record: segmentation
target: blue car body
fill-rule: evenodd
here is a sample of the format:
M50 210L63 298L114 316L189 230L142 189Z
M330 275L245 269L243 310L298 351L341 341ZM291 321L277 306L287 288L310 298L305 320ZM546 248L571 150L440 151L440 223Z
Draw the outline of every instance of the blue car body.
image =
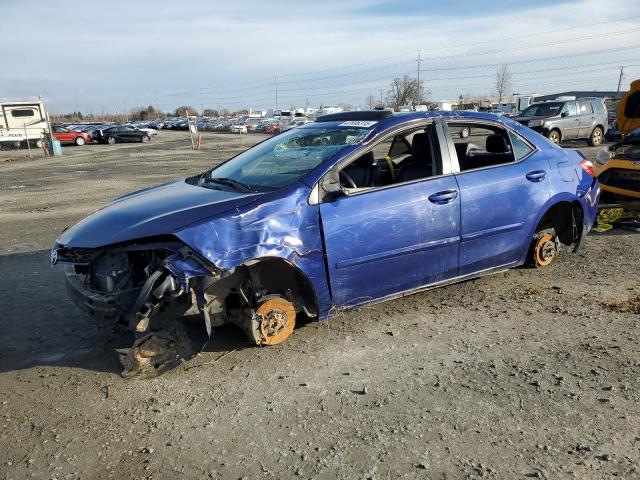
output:
M190 279L214 274L222 278L240 267L275 260L293 269L297 283L304 283L307 290L306 313L322 319L338 310L387 299L426 288L523 265L530 254L532 241L543 218L556 227L561 242L577 248L595 220L600 186L585 168L585 158L577 151L559 148L537 133L505 117L473 112L427 112L375 116L373 121L348 120L366 118L366 112L357 112L298 127L297 132L327 126L338 128L366 125L366 134L282 188L256 192L204 188L196 182L181 180L122 196L63 233L52 250L53 261L86 266L99 251L157 242L173 254L162 261L165 268L188 289ZM323 185L337 170L394 132L425 127L431 129L439 163L437 175L376 188L333 188L329 196ZM461 171L457 148L455 141L454 126L460 122L498 130L528 148L525 158L503 164ZM82 293L76 284L75 301L93 315L100 316L100 292L90 288ZM88 272L78 267L74 273Z

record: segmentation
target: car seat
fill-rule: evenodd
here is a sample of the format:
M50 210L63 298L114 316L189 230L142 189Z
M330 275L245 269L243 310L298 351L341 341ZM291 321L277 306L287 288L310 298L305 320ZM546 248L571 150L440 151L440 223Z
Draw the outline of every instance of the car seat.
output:
M428 134L424 132L414 134L411 147L411 157L406 159L398 170L395 179L396 183L404 182L418 179L428 177L433 175L433 161Z

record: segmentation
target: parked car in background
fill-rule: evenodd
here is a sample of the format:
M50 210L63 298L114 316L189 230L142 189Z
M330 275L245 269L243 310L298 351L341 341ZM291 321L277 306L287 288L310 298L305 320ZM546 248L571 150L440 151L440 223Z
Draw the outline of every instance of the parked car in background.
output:
M276 134L280 133L281 129L281 125L278 121L274 123L270 123L264 126L262 130L263 133L268 134Z
M158 332L178 328L180 315L200 313L206 332L228 323L240 326L255 345L273 345L285 341L293 331L299 316L321 319L347 309L528 264L539 268L552 264L562 243L577 251L595 221L600 189L591 164L578 150L560 148L537 133L507 118L472 112L419 112L397 115L387 111L358 111L326 116L273 137L200 174L121 197L62 233L51 250L52 263L65 263L66 282L71 299L93 318L106 324L125 322L136 334L137 341L126 351L125 376L153 376L183 361L180 343ZM465 140L448 132L467 127L471 133ZM159 312L177 312L168 318Z
M239 124L235 123L237 124L232 124L230 127L230 131L233 133L248 133L247 125L243 124Z
M281 128L281 132L287 131L294 128L304 125L308 123L311 123L311 121L305 118L301 119L300 118L296 118L296 119L292 121L288 124L282 127Z
M606 204L620 204L632 210L640 210L640 128L626 135L623 139L611 146L606 150L599 152L596 161L596 175L602 187L602 202Z
M101 143L113 144L123 142L147 142L150 140L150 136L146 133L135 128L135 127L124 125L117 125L96 131L96 140Z
M525 109L516 119L520 123L544 135L554 143L558 144L565 140L586 139L589 145L596 146L603 142L609 126L607 111L602 99L585 99L562 101L552 101L535 103Z
M151 138L157 136L158 134L157 130L152 128L146 127L133 127L140 131L146 134Z
M71 130L65 127L58 125L53 125L52 128L53 132L52 133L53 137L62 143L67 144L75 144L79 146L82 146L92 141L92 137L90 134L77 130Z

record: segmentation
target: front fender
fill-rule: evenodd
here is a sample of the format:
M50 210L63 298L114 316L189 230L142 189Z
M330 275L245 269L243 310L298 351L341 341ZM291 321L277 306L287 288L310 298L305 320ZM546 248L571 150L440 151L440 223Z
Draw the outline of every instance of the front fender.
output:
M283 259L295 267L307 277L314 290L317 299L320 316L323 317L330 308L330 296L325 267L318 206L308 204L309 187L300 183L295 188L266 196L260 202L231 212L224 216L199 222L177 232L177 236L200 255L222 270L230 270L255 259L276 258Z

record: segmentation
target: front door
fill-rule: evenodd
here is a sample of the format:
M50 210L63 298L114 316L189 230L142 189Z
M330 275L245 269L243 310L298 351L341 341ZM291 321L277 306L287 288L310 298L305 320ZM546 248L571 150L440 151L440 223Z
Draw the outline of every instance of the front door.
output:
M455 277L458 269L460 197L456 179L450 172L450 162L446 156L446 167L442 168L442 153L434 127L424 133L424 128L407 134L400 134L386 138L345 168L353 188L347 189L345 194L336 199L322 202L320 210L328 272L334 305L356 305ZM394 173L393 178L378 170L370 174L366 169L372 166L374 170L391 166Z
M562 139L566 140L579 138L580 119L577 113L577 107L576 102L572 102L570 101L565 104L562 110L561 119L557 120L561 127L563 136Z
M67 129L63 127L55 126L53 128L55 138L62 143L65 143L73 141L73 136L71 132Z
M334 303L338 305L353 305L380 298L424 285L439 282L457 275L459 236L460 202L457 183L453 175L441 178L425 180L341 198L321 205L321 213L330 282ZM438 202L438 195L444 198Z

